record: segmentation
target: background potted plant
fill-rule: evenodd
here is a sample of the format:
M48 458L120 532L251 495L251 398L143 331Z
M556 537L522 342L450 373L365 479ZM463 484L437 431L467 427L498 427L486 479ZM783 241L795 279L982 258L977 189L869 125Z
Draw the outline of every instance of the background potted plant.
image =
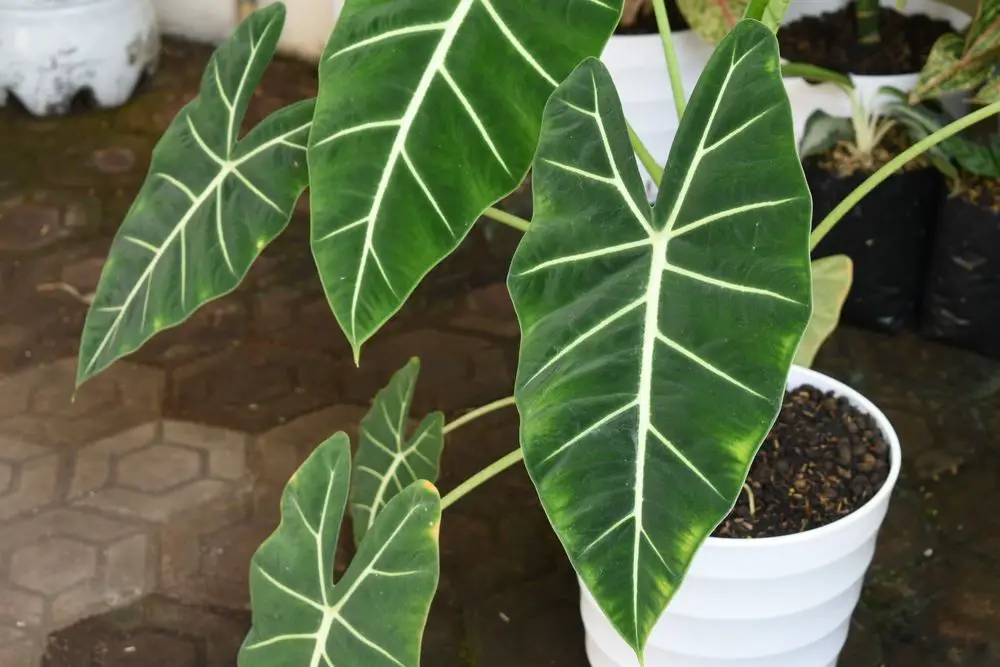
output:
M853 285L843 310L843 317L846 322L876 330L895 331L913 318L919 309L929 240L943 193L943 178L925 159L915 159L888 178L859 206L846 213L844 222L831 231L816 248L816 256L848 255L854 263ZM904 128L864 100L854 88L844 87L841 94L850 102L853 112L850 117L833 117L823 111L815 111L808 120L800 149L814 204L814 220L817 224L868 177L908 147L909 139Z
M1000 134L996 130L988 133L980 131L952 137L934 150L934 163L949 181L949 190L936 219L923 295L919 329L926 336L976 351L993 358L1000 358L1000 320L997 316L997 305L1000 300L1000 184ZM915 141L922 140L950 122L949 114L922 104L912 107L900 102L896 113Z
M828 412L862 419L847 407L854 395L821 397L805 388L787 402L785 388L819 376L788 373L810 316L810 200L792 133L791 113L781 80L773 22L744 19L721 41L693 92L651 208L632 153L641 149L629 131L611 77L597 57L618 20L622 4L581 0L557 7L538 3L509 14L488 0L436 3L442 13L428 22L428 0L392 3L393 27L386 28L384 5L347 1L321 63L319 97L279 110L240 137L247 103L275 49L285 12L277 2L252 14L210 59L198 97L181 110L153 152L149 174L116 237L84 326L78 375L79 384L238 284L258 254L286 223L295 200L310 181L313 255L336 319L360 360L362 346L401 307L418 282L458 245L481 213L525 231L507 278L522 334L515 392L446 425L441 414L427 415L413 434L404 432L418 367L413 362L396 374L361 425L356 460L344 432L321 444L290 480L282 501L282 522L253 558L250 589L255 623L239 656L242 667L288 664L417 665L422 634L439 575L437 536L441 511L522 458L555 531L603 618L635 655L661 650L649 642L686 575L708 567L713 549L702 544L727 519L738 536L738 497L749 507L758 490L746 477L763 441L785 403L821 400ZM444 435L482 414L514 404L521 419L519 447L440 497L433 485ZM837 529L864 538L850 563L862 573L900 455L883 431L883 481L866 478L874 496ZM490 207L521 181L531 166L536 207L531 224ZM349 505L358 549L347 571L336 581L331 568L342 516ZM994 104L922 142L921 151L966 124L1000 110ZM898 160L871 177L841 205L853 206ZM739 591L730 585L729 596L704 601L715 608L739 608ZM840 592L836 614L850 616L855 588ZM747 509L755 516L796 506L782 500ZM875 439L883 424L875 412L858 431ZM832 633L824 651L835 656L842 638ZM735 554L755 540L726 538ZM768 543L785 552L808 539ZM557 39L549 31L555 17L564 21ZM813 236L837 221L829 215Z

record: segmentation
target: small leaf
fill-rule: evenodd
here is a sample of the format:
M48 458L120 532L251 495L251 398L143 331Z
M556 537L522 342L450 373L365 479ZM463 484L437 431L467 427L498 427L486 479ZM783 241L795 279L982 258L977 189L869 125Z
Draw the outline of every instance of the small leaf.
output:
M851 142L855 140L854 127L851 118L834 117L821 110L816 110L807 119L799 148L800 154L803 158L822 154L833 149L840 141Z
M362 345L399 310L426 274L458 247L474 223L490 205L523 183L535 149L543 106L557 84L586 56L598 56L618 23L624 0L572 0L517 2L490 0L370 0L346 3L322 57L314 128L309 137L313 253L331 309L359 359Z
M533 167L534 217L513 258L508 283L522 333L515 392L525 464L544 507L574 567L620 635L641 656L650 631L677 590L699 546L733 507L755 454L779 411L788 371L809 318L811 201L795 145L791 109L779 71L778 45L773 33L759 22L744 19L723 39L705 66L674 139L655 206L650 210L629 139L621 104L609 72L598 60L588 59L559 87L546 106L541 138Z
M319 446L291 478L281 499L281 523L259 548L251 561L250 592L254 623L238 655L238 667L327 667L331 665L375 667L418 667L422 636L439 577L438 533L440 518L440 498L435 488L426 481L416 481L386 504L341 580L333 582L333 561L348 493L351 470L349 440L345 433L337 433Z
M950 137L931 149L925 154L940 171L945 174L954 185L960 177L956 165L967 172L989 178L1000 178L1000 135L993 133L985 140L970 140L960 134ZM924 105L893 104L887 107L887 112L905 126L912 142L919 142L950 123L953 119L946 114L933 111Z
M751 0L677 0L677 7L693 31L711 44L717 44L736 24L744 14Z
M790 4L790 0L772 0L766 3L766 7L760 20L775 33L777 33L786 14Z
M918 82L911 93L910 99L912 103L928 99L937 98L946 93L968 91L974 90L986 80L990 70L990 64L967 58L964 51L964 39L955 33L946 33L936 41L919 76Z
M966 31L963 47L963 52L969 61L990 59L992 60L1000 49L1000 2L996 0L978 0L976 13Z
M1000 68L995 68L989 76L984 84L980 87L972 101L975 104L987 105L1000 100Z
M833 255L812 261L812 313L796 355L794 363L801 366L810 367L813 363L816 355L823 344L836 329L842 309L851 287L853 275L853 263L847 255Z
M350 505L355 543L360 544L389 500L417 480L437 481L443 442L444 415L440 412L430 413L420 423L411 438L406 438L407 423L420 366L419 359L413 358L400 370L395 373L387 386L378 392L371 408L360 423L359 438L350 497Z
M206 69L198 96L182 108L154 149L149 173L114 239L82 332L77 379L78 385L142 345L156 333L182 322L204 303L230 292L239 284L260 252L284 229L307 182L306 143L312 118L313 100L300 102L270 115L243 138L237 139L251 96L274 53L286 14L283 4L277 2L251 14L213 54Z

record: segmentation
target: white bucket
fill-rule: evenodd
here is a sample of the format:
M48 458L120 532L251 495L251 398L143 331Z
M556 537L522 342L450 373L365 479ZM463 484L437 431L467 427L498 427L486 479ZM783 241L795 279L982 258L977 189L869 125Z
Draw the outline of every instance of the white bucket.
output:
M839 86L831 83L811 84L800 78L785 79L785 86L792 106L794 130L797 144L801 139L807 119L815 110L820 109L833 116L848 117L852 114L850 100ZM916 85L919 77L919 72L895 75L849 75L858 96L867 106L880 109L892 98L879 94L879 89L888 86L908 94ZM932 18L947 21L958 31L964 30L971 20L969 15L956 8L934 0L908 0L902 14L922 14ZM839 9L844 3L839 0L792 0L789 11L796 10L796 18L811 15L816 15ZM881 0L881 5L895 8L896 0ZM786 14L785 24L790 20Z
M600 59L611 75L619 94L625 116L656 161L661 165L665 164L678 124L662 43L659 34L646 35L615 35L608 41ZM673 34L686 99L688 99L713 50L712 46L688 29ZM640 170L651 202L655 197L656 189L647 171L640 165Z
M875 549L877 534L888 509L890 497L900 471L901 452L897 436L886 416L867 399L849 387L815 371L793 365L787 385L790 389L806 384L843 396L876 421L890 448L890 472L884 485L868 503L844 518L823 527L793 535L756 539L708 538L694 558L687 575L667 609L653 629L645 651L645 667L834 667L847 636L850 620ZM586 636L586 650L591 667L639 667L634 652L627 646L581 583L581 610Z

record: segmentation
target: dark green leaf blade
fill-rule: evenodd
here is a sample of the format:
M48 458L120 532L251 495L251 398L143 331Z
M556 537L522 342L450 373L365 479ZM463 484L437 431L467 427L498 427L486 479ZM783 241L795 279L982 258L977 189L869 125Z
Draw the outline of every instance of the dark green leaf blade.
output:
M440 412L431 413L424 417L410 438L406 437L407 422L420 368L419 359L413 358L401 369L394 374L388 385L376 394L372 407L360 423L358 447L351 486L350 505L355 543L360 544L389 500L417 480L437 481L443 444L444 415Z
M296 202L307 184L306 143L312 116L313 100L300 102L271 115L240 140L236 141L251 95L273 55L286 15L282 4L274 4L251 15L213 55L206 69L198 96L180 111L154 149L149 173L114 240L82 333L77 380L78 385L137 348L159 331L181 323L201 305L233 290L246 274L255 257L286 227Z
M320 69L320 88L309 150L313 251L328 300L358 359L361 346L400 308L424 276L459 245L470 228L487 207L516 188L526 175L536 144L543 104L556 86L586 55L598 55L617 24L623 0L558 0L523 4L490 0L398 0L390 4L365 2L347 3L326 49Z
M834 148L840 142L853 142L855 138L854 127L851 118L834 117L821 110L815 110L807 119L799 148L800 154L803 158L821 154Z
M345 433L337 433L318 447L289 481L282 498L282 520L275 532L261 545L252 560L250 589L254 623L238 655L239 667L298 667L340 665L364 665L374 667L418 667L422 636L439 575L438 535L440 519L440 497L429 481L415 481L386 505L340 582L333 583L333 559L347 498L351 469L349 440Z
M722 40L701 76L675 138L654 210L647 207L617 95L606 69L596 60L588 60L567 79L547 105L533 176L535 207L532 225L516 251L508 282L523 335L515 390L525 462L546 511L576 569L611 622L640 656L652 627L675 592L698 547L733 506L753 457L778 412L788 371L810 315L809 241L811 201L795 146L790 107L780 76L776 38L762 23L744 19Z

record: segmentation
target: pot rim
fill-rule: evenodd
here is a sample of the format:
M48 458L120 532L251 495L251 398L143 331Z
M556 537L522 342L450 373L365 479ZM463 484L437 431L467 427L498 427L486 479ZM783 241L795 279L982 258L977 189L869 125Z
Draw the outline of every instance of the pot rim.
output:
M889 447L890 459L890 468L888 476L878 492L857 510L829 524L802 532L788 535L758 538L723 538L709 536L702 546L710 545L712 549L748 549L773 548L826 537L849 528L871 513L891 495L900 474L902 454L898 436L889 419L875 404L858 391L824 373L794 364L791 369L802 378L794 383L787 381L786 386L792 388L812 383L825 391L833 390L835 396L846 396L853 406L874 418ZM827 385L824 390L821 385Z

